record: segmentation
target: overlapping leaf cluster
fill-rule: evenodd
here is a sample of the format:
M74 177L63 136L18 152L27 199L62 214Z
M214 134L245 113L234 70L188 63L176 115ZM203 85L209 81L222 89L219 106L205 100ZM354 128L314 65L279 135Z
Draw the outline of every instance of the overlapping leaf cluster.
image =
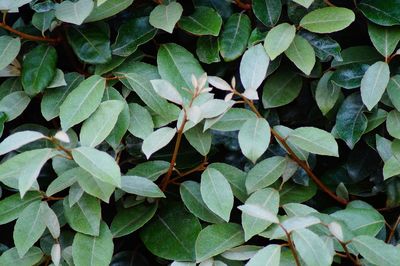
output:
M400 39L400 0L253 0L245 1L195 0L189 1L155 0L0 0L3 19L0 25L0 120L2 139L0 146L0 265L60 265L95 266L118 265L227 266L302 265L310 266L339 265L399 265L400 244L400 80L398 43Z

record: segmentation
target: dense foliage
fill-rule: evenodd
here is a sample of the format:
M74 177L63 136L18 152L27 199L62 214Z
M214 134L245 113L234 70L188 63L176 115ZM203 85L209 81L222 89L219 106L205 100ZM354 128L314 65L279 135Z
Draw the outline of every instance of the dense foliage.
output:
M400 62L397 48L400 38L400 0L191 0L0 0L3 19L0 26L0 120L2 139L0 145L0 265L56 265L99 266L114 265L231 266L304 265L308 266L343 265L400 265Z

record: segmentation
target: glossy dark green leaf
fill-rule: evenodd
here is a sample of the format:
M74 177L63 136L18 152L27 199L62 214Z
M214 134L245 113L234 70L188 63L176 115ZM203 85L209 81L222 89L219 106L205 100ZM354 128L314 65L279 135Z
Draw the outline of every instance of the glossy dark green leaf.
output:
M278 21L280 17L282 9L282 4L280 0L254 0L252 4L253 11L255 15L265 26L270 27L274 26Z
M202 36L197 40L196 49L196 54L200 61L204 63L209 64L217 62L220 62L219 50L219 46L218 41L215 37L209 36Z
M67 32L67 37L68 41L75 53L81 60L90 64L103 64L111 60L111 52L109 36L109 29L107 24L100 23L98 24L91 24L85 25L81 27L71 27Z
M149 24L149 17L141 17L139 18L134 18L128 21L121 25L118 31L118 35L115 42L112 46L112 54L125 57L130 55L136 51L139 46L151 40L156 35L157 31L154 27Z
M138 176L145 177L152 181L156 181L158 177L167 172L167 171L169 167L170 163L165 161L159 161L155 160L157 161L150 161L142 163L137 165L126 173L126 175L131 176Z
M197 218L184 210L184 208L181 204L171 203L161 210L140 232L140 237L147 248L155 255L169 260L190 261L195 260L195 242L199 233L201 230L201 226Z
M362 0L358 7L365 16L370 20L375 23L379 25L385 26L400 25L400 11L397 6L400 4L399 0L389 0L385 1L373 0Z
M331 65L332 67L336 67L343 66L356 63L361 64L366 64L370 65L376 62L377 61L382 60L382 56L378 53L374 47L370 46L353 46L342 50L341 55L343 60L337 60L336 58L332 61Z
M218 36L221 28L222 23L222 19L218 13L214 9L206 7L197 7L194 12L194 13L189 16L181 18L178 23L179 27L186 31L196 35L209 35Z
M250 36L251 30L251 23L249 17L243 13L232 15L225 24L222 32L219 39L220 49L221 54L225 61L232 61L242 55L246 48L248 40Z
M370 66L366 64L362 64L354 63L355 64L351 64L341 67L340 67L335 71L331 77L331 81L337 85L344 88L349 89L360 87L362 78L369 67Z
M44 90L51 82L56 73L57 53L54 47L50 46L43 45L39 45L28 53L25 57L22 68L22 79L21 79L24 90L27 94L32 96L37 94Z
M300 35L308 41L314 49L315 53L316 56L322 61L326 61L330 59L332 56L335 60L340 61L342 60L341 53L341 48L338 42L337 42L328 36L323 36L309 32L305 31L300 31Z

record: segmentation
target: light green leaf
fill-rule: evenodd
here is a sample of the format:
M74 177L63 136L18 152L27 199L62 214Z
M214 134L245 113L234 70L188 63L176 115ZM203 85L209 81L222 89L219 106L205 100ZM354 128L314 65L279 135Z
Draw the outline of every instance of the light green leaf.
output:
M24 196L23 200L18 194L14 194L5 198L3 198L0 202L0 225L2 225L10 222L18 218L21 212L29 205L33 202L35 201L39 201L40 199L40 194L39 194L35 192L29 192Z
M72 254L75 265L100 266L107 266L110 264L114 250L113 237L107 225L103 221L100 226L99 236L91 236L80 233L76 234L73 240L72 247Z
M155 91L162 97L166 99L179 105L183 105L183 100L180 94L177 90L171 83L166 80L152 80L150 81Z
M80 172L80 168L73 168L64 172L51 182L46 191L46 196L51 196L55 194L64 190L74 184L77 180L81 171Z
M200 186L201 196L208 208L224 220L228 222L230 218L230 214L232 209L234 200L232 191L230 185L222 173L215 169L211 168L207 168L203 173L201 177L201 182Z
M330 79L333 73L332 71L329 71L325 73L324 74L318 82L317 87L315 93L315 99L319 108L324 116L325 115L334 107L338 100L340 96L341 92L340 87L333 83Z
M317 128L311 127L303 127L295 129L290 135L288 139L294 144L300 148L311 153L322 155L339 157L338 150L338 146L333 136L329 133L323 130Z
M270 244L257 252L250 260L246 265L247 266L257 266L261 265L266 266L273 266L280 265L280 257L281 247L280 245Z
M9 65L17 56L20 50L21 46L21 42L19 38L14 38L5 35L0 37L0 70L3 69Z
M25 92L21 91L16 91L9 94L0 100L0 112L1 112L5 113L7 117L7 121L9 121L13 120L23 113L22 112L26 109L26 108L30 102L31 99L29 97Z
M97 199L84 193L80 199L71 207L67 196L63 201L64 211L64 215L72 229L78 232L90 235L95 236L99 235L99 229L100 225L101 213L100 201Z
M266 151L269 145L271 133L270 132L270 127L267 121L263 118L252 118L244 123L239 132L238 139L241 150L244 155L250 160L255 163L260 156Z
M270 188L266 188L255 192L246 200L245 205L256 205L263 209L269 211L272 215L276 215L278 213L279 203L279 193L275 190ZM252 237L260 233L266 229L272 223L266 220L255 217L243 211L242 216L242 224L245 234L245 240L248 241Z
M269 64L269 59L265 51L264 47L260 44L252 47L247 50L244 54L241 61L240 66L240 77L243 87L247 90L257 90L265 78L267 73L267 71Z
M383 169L383 175L385 181L391 177L396 176L400 174L400 162L395 156L391 156L390 158L385 161Z
M366 260L375 265L387 265L393 266L398 265L398 261L400 254L400 250L393 246L375 238L370 236L366 236L362 235L363 236L358 236L354 238L351 242L355 248Z
M155 131L146 137L143 142L142 149L143 152L146 156L148 158L155 152L166 146L174 137L177 129L168 127L164 127Z
M55 16L60 20L64 22L70 23L78 25L81 25L93 10L94 6L93 0L80 0L76 2L66 1L64 1L59 4L56 5L55 10Z
M196 261L200 262L219 254L234 247L241 245L244 241L244 236L243 231L238 224L230 223L223 223L217 224L210 225L203 229L200 233L197 238L195 247L196 253Z
M119 187L121 183L120 169L118 165L115 161L110 155L105 152L93 148L85 147L80 147L72 150L72 154L73 158L78 165L91 174L96 178L102 181Z
M376 62L375 64L371 65L365 73L361 81L361 94L362 100L366 107L370 110L379 102L382 97L389 82L390 76L390 70L388 64L384 62Z
M384 57L391 56L394 51L400 39L400 27L383 27L372 23L368 23L368 32L373 45Z
M265 49L271 60L273 60L276 58L286 50L287 50L293 41L295 37L296 30L295 26L287 23L283 23L276 26L269 31L265 39L264 44Z
M216 122L211 124L207 119L203 130L208 129L209 125L211 127L210 128L215 130L222 131L233 131L240 130L240 129L247 120L251 118L255 118L257 116L252 111L242 108L230 108L227 112L222 115L221 116Z
M309 266L331 266L333 258L331 250L327 246L318 235L307 229L300 229L293 232L293 240L297 251L304 262Z
M321 223L321 220L316 217L312 216L294 216L296 217L291 217L285 220L281 223L281 226L283 226L288 233L290 233L295 230L297 230L309 227L313 225ZM273 231L271 238L272 239L279 239L285 237L286 234L281 227L278 227Z
M196 7L194 13L186 17L182 17L179 21L179 27L186 31L196 35L209 35L218 36L221 28L222 23L222 19L218 12L212 8L200 6Z
M40 262L40 261L44 255L40 248L34 246L34 247L30 248L23 257L20 257L18 253L16 248L13 248L9 249L3 253L0 257L0 265L10 265L15 264L19 266L30 266L35 265Z
M251 24L250 20L247 15L243 13L238 13L240 14L235 14L229 17L225 24L222 32L219 37L220 52L225 61L232 61L236 59L243 54L247 46L247 43L251 33Z
M148 110L145 108L135 103L130 103L129 105L130 117L130 122L128 130L134 136L139 138L144 139L150 135L153 131L154 127L154 124L151 116Z
M390 135L395 138L400 139L400 112L396 110L393 110L388 114L386 122L386 127Z
M259 246L251 245L243 245L236 247L222 253L221 256L229 260L233 260L237 261L248 260L254 256L261 248Z
M392 77L391 78L387 86L387 92L390 99L395 108L399 111L400 111L400 75L396 75Z
M156 6L150 14L150 18L149 22L153 27L167 31L168 33L172 33L175 26L175 25L181 17L183 10L182 6L179 3L175 2L171 2L167 5L162 4L157 6Z
M157 204L148 205L144 204L140 204L140 205L129 208L123 208L118 211L111 224L110 229L112 233L114 238L122 237L123 236L128 235L142 227L145 224L155 215L157 208Z
M197 182L189 180L184 182L180 185L180 193L182 200L187 208L192 213L197 217L204 221L212 223L220 223L222 220L210 210L204 202L201 195L200 186Z
M33 245L42 235L46 229L46 225L43 218L45 214L44 212L44 208L47 203L39 201L35 201L25 208L23 212L20 215L15 225L13 235L14 242L20 257L23 257Z
M13 134L4 139L0 144L0 155L2 155L14 150L15 150L27 144L46 137L42 133L34 131L30 131L29 130L25 131L21 131Z
M325 7L310 12L302 18L299 25L309 31L317 33L330 33L334 32L339 31L349 26L355 19L355 15L353 11L349 9L340 7Z
M301 71L307 75L311 75L310 74L316 62L314 50L307 40L297 34L289 47L285 52L285 54Z
M286 167L287 161L286 157L277 156L273 156L262 161L258 163L248 172L246 180L246 188L248 193L251 193L255 191L266 187L272 184L283 174Z
M203 133L202 125L198 125L188 130L184 133L185 137L188 141L201 155L206 156L209 152L211 147L212 139L212 135L210 131L211 130L204 131Z
M123 109L124 105L124 101L114 100L110 100L101 103L97 110L83 123L80 134L80 139L81 145L90 147L94 147L98 145L103 142L113 129L116 124L119 115Z
M291 0L294 2L308 9L314 1L315 0Z
M92 22L102 20L106 18L110 17L122 11L127 8L132 4L134 0L106 0L108 1L101 5L96 5L90 14L85 20L85 22Z
M56 69L56 72L54 77L50 84L46 87L49 88L55 88L67 85L65 80L64 73L61 69Z
M42 219L44 220L44 224L45 222L47 228L54 239L58 239L60 236L60 224L57 216L55 212L49 207L47 203L45 204L43 204L43 215Z
M83 121L89 117L97 108L100 104L102 99L105 88L106 83L104 79L96 75L94 75L80 83L78 87L74 89L71 93L69 93L65 100L60 107L60 116L61 124L63 131L67 131L71 127Z
M282 4L280 0L254 0L252 4L253 4L253 11L255 15L262 23L268 27L271 27L275 25L278 21L280 17L282 9Z
M94 177L89 173L81 168L76 168L75 173L76 180L77 180L79 185L86 193L102 200L107 203L109 202L109 199L113 192L114 192L115 188L114 186L108 183L102 181L97 178ZM69 172L72 170L68 171Z
M134 176L122 176L121 181L121 189L129 193L139 195L139 196L155 198L165 197L164 193L160 190L158 186L150 180L144 177Z
M165 161L156 160L154 161L148 161L137 165L126 173L126 175L131 176L138 176L145 177L152 181L156 181L160 175L167 173L170 163Z

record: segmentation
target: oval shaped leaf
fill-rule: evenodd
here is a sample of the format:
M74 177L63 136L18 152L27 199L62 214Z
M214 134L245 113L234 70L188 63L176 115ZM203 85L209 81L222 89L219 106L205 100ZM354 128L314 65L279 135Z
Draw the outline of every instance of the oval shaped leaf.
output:
M143 152L146 156L148 158L155 152L166 146L174 137L176 132L176 129L168 127L164 127L155 131L145 138L143 142L142 149Z
M312 32L319 33L330 33L334 32L339 31L349 26L355 19L355 15L352 10L346 8L336 7L324 7L326 8L317 9L308 13L304 16L300 22L300 26Z

